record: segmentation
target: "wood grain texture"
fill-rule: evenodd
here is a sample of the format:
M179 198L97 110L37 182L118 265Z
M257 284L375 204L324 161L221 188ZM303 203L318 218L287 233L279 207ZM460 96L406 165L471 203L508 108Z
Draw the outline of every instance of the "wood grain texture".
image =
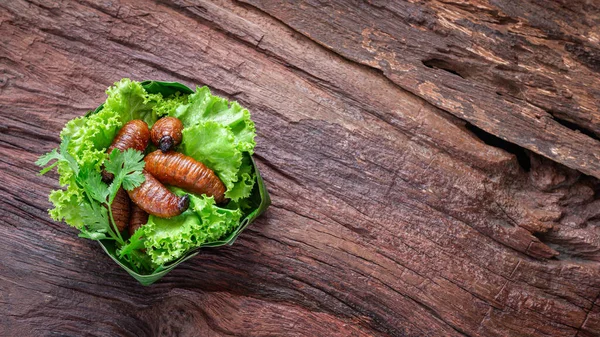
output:
M600 178L600 157L595 150L600 144L597 137L600 131L600 96L597 90L599 85L600 57L600 4L596 1L528 1L524 4L508 0L492 1L486 0L366 1L331 1L324 5L318 2L243 0L262 9L313 40L347 58L382 71L385 76L404 89L424 98L430 103L495 135L585 173Z
M592 1L522 1L518 8L505 1L336 2L301 2L293 6L283 1L170 0L160 1L18 1L0 2L0 171L2 176L0 222L0 331L6 336L115 336L272 336L592 336L600 334L600 231L598 138L598 9ZM66 121L100 105L106 87L122 77L179 81L188 85L209 85L215 94L237 100L251 111L257 126L257 161L272 197L273 206L230 247L205 250L151 287L141 287L106 256L94 242L77 238L75 229L48 219L48 190L57 188L56 175L36 176L35 158L59 144L58 133Z

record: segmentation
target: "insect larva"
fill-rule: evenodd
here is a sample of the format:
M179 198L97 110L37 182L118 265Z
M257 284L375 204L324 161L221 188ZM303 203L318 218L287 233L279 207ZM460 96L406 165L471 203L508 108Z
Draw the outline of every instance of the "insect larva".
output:
M128 195L124 189L120 188L117 193L112 203L111 207L113 218L117 227L120 232L124 230L128 226L130 213L130 199Z
M148 214L134 203L132 203L131 208L131 213L129 223L129 233L131 237L134 234L136 230L144 225L148 222Z
M144 152L150 140L150 133L147 123L141 120L131 120L122 127L107 150L109 154L115 149L123 151L130 148ZM112 181L114 175L103 170L102 172L102 176L105 181Z
M128 192L129 195L132 201L143 210L148 213L163 218L168 218L176 216L185 211L189 206L189 196L187 195L180 197L170 191L151 174L144 170L143 171L145 181L139 186Z
M224 201L225 186L214 172L203 164L186 155L173 151L165 153L158 151L154 151L145 157L145 169L161 182L170 185L180 187L190 192L197 194L204 194L214 197L216 202L220 203Z
M150 133L152 142L162 151L165 152L169 151L181 143L182 137L183 124L178 118L172 117L163 117L156 122L153 126Z
M109 153L116 148L122 151L131 148L133 148L139 151L144 151L148 144L150 136L148 125L143 120L131 120L124 125L119 131L107 151Z

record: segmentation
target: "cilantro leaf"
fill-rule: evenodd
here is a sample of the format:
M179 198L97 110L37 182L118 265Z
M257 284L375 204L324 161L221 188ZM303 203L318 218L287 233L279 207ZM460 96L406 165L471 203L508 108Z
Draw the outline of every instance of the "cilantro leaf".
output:
M94 240L99 240L110 239L104 233L92 232L82 229L80 234L78 234L79 237Z
M49 162L53 160L57 160L56 162L51 165L44 168L39 172L39 175L43 175L49 171L57 165L58 165L58 161L62 159L62 156L58 153L57 149L53 149L51 152L47 153L39 158L35 163L37 165L41 167L46 166Z
M137 187L143 183L145 179L142 173L145 163L143 159L144 155L142 152L133 150L134 149L129 149L124 152L124 161L123 168L121 172L122 176L122 181L123 187L127 190L131 190Z
M122 178L130 174L137 172L141 173L141 172L145 165L145 162L143 161L144 155L141 151L138 151L134 149L128 149L122 152L118 149L114 149L109 156L109 160L105 162L105 171L112 173L116 177L122 176Z
M157 267L152 261L149 255L144 252L145 246L144 230L139 229L132 235L127 243L119 249L117 251L119 258L129 262L135 271L145 273L149 272Z
M123 258L124 256L129 255L135 250L145 249L144 241L143 237L144 231L140 230L137 230L130 238L128 244L120 248L118 252L119 253L119 257Z
M108 160L104 162L104 168L106 172L111 173L116 177L118 172L122 170L123 166L124 158L123 160L124 155L122 151L119 149L115 148L109 155L109 156Z
M68 148L70 141L70 137L64 137L60 145L60 152L54 149L50 152L46 154L41 156L35 163L37 165L42 167L46 165L53 160L58 160L49 166L42 169L39 174L42 175L46 173L56 166L61 162L67 164L67 166L75 175L79 175L79 166L77 162L72 155L69 154Z
M127 190L131 190L143 183L145 179L142 173L145 163L143 160L144 154L140 151L133 149L128 149L122 152L118 149L114 149L111 153L108 160L105 163L105 170L113 174L115 178L109 187L109 204L113 201L119 188L122 186Z
M128 174L123 178L122 185L125 190L131 190L139 186L145 181L145 177L144 176L141 172L141 170Z
M101 203L106 203L109 192L108 187L102 180L101 174L96 171L92 169L88 166L85 166L79 173L78 180L87 194L93 199Z
M73 171L74 175L78 175L79 173L79 165L75 159L69 152L68 148L70 143L70 138L67 137L61 142L60 147L60 153L62 156L62 161L64 161L68 164L69 168Z
M110 228L108 213L107 209L98 203L93 202L91 203L85 203L82 208L83 212L81 215L86 227L91 231L96 232L106 233Z
M45 173L57 165L61 176L68 171L69 179L67 190L58 190L51 193L50 200L56 207L49 212L53 218L57 220L64 219L67 223L80 229L82 237L96 240L108 238L107 233L114 239L122 240L119 233L112 231L109 210L116 191L112 195L112 190L103 182L95 161L84 162L81 166L69 152L70 136L64 136L59 151L55 149L39 158L35 163L40 166L48 165L51 161L56 160L56 162L42 169L41 174ZM129 170L135 174L135 169L139 168L142 156L134 151L126 157L125 161L130 160L127 164L122 161L116 164ZM120 179L117 183L117 190L127 172L122 173L120 168L119 173Z

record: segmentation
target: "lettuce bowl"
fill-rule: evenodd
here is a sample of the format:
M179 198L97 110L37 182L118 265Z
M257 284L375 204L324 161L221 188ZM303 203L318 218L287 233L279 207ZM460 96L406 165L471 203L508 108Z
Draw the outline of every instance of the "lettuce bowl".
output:
M207 87L197 88L196 92L181 83L154 81L137 82L123 79L107 90L108 97L105 103L82 117L69 121L61 133L60 153L55 150L41 157L36 163L44 167L51 161L57 161L41 171L42 175L54 167L58 168L59 180L63 189L50 192L50 201L56 206L48 212L55 221L63 221L81 230L79 236L97 241L107 255L142 285L151 285L180 264L198 254L201 248L231 245L248 225L267 209L270 204L269 194L253 158L255 129L249 113L236 102L229 102L223 98L212 95ZM166 115L177 117L184 122L184 138L179 150L212 168L227 187L228 205L215 205L212 197L191 195L191 207L181 215L170 219L160 219L151 215L147 224L130 237L115 230L111 207L111 187L131 189L143 182L135 179L143 167L143 153L124 152L108 158L104 152L121 126L131 119L143 119L150 126L159 118ZM119 169L127 168L127 157L132 167L110 185L100 182L99 173L102 168L113 166L111 161L124 160ZM173 187L173 192L180 195L187 192Z

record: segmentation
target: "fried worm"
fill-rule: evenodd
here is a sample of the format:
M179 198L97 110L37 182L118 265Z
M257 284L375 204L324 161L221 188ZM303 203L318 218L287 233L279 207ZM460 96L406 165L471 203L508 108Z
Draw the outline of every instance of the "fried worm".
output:
M154 124L150 132L152 142L163 152L168 152L181 143L182 137L183 123L178 118L172 117L163 117Z
M139 207L134 203L132 203L131 208L131 214L129 222L129 233L131 237L135 232L138 229L147 223L148 221L149 214Z
M132 201L143 210L148 213L163 218L170 218L178 215L185 211L189 206L189 196L187 195L180 197L170 191L159 181L151 174L147 170L143 170L145 181L139 186L128 192L129 195Z
M118 229L120 233L128 226L130 214L130 199L128 195L124 189L120 188L117 193L115 197L111 206L114 221Z
M225 186L214 172L203 164L186 155L173 151L165 153L158 151L154 151L145 157L145 169L161 182L170 185L180 187L190 192L197 194L204 194L215 197L215 203L222 203L225 199L224 194L226 190Z

